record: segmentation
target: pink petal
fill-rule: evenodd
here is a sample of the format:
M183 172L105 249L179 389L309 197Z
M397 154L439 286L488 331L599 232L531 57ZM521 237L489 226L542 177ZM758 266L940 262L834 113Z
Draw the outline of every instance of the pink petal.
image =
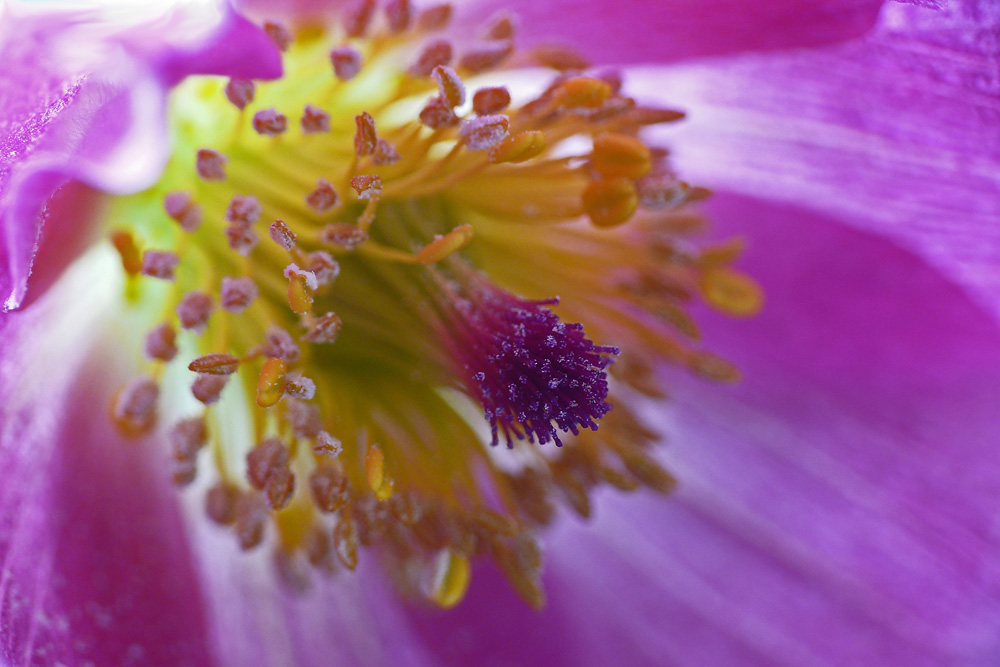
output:
M491 568L473 582L468 602L448 613L415 609L410 618L442 662L517 664L987 664L1000 648L995 630L1000 622L1000 542L994 526L1000 491L1000 450L996 446L1000 375L1000 331L991 317L919 259L887 242L800 208L722 194L708 204L724 233L746 233L751 243L744 266L764 284L769 301L759 318L738 322L705 316L707 343L740 365L747 379L729 388L686 377L675 378L665 459L681 483L673 497L604 497L592 526L559 523L547 541L546 582L551 603L540 615L525 610Z
M660 62L750 50L766 50L810 47L842 41L861 35L873 25L882 0L780 0L768 2L748 2L744 0L621 0L614 2L567 0L532 1L528 0L481 0L462 10L463 23L470 28L499 10L511 10L520 16L518 32L519 44L527 45L557 41L578 48L597 63L616 63Z
M831 212L851 224L886 235L924 257L952 279L971 289L977 299L1000 316L1000 80L996 67L999 52L994 38L1000 26L1000 11L972 3L953 3L947 11L889 4L875 33L856 42L822 50L742 57L633 76L633 83L648 90L667 90L672 102L689 112L688 120L662 136L675 150L684 176L701 184L769 197Z

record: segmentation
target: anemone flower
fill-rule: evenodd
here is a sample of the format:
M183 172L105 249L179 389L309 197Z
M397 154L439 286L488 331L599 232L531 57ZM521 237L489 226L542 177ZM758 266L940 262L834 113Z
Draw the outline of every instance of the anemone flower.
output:
M6 664L991 664L1000 650L995 511L1000 489L996 433L1000 345L993 274L997 209L996 8L970 2L923 8L873 2L515 3L519 23L485 0L462 14L396 0L381 7L314 2L179 6L170 14L20 13L9 3L2 23L0 229L5 314L0 317L0 644Z

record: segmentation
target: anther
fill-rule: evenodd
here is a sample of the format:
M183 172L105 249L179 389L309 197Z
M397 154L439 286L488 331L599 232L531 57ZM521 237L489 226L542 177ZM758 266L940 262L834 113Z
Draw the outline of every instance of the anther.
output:
M345 475L331 464L323 462L310 475L309 484L313 500L317 507L324 512L331 513L337 510L345 504L349 497L348 481Z
M412 7L409 0L391 0L385 7L385 13L390 31L394 33L399 33L404 31L409 27L412 17Z
M383 451L377 444L372 444L366 453L365 464L366 476L369 486L376 497L381 501L387 500L391 497L393 489L393 482L387 473L385 466L385 459Z
M236 223L242 223L248 225L252 225L258 221L262 213L262 207L257 198L251 195L237 195L232 198L228 206L225 214L226 220Z
M221 280L220 297L221 305L224 310L237 314L246 309L257 298L259 291L257 286L250 277L241 277L237 278L226 276Z
M240 222L235 222L227 226L226 233L230 247L239 254L243 256L248 256L259 243L259 235L250 225Z
M400 160L401 156L392 144L384 138L379 138L372 156L372 163L378 166L393 164Z
M315 320L309 331L302 336L302 340L313 343L322 344L329 344L335 342L341 330L343 325L339 316L332 312L328 312Z
M508 12L504 12L493 18L484 36L488 40L510 40L515 36L517 27L517 21L516 17Z
M437 83L441 97L446 101L448 105L454 108L464 104L466 97L466 92L464 84L458 75L452 68L445 66L436 66L432 72L432 76Z
M465 224L455 228L445 235L436 237L433 241L418 252L415 259L420 263L426 265L440 261L466 247L471 241L473 237L473 229L471 225Z
M302 270L294 263L287 266L284 271L284 276L288 279L287 300L293 312L300 314L310 311L313 301L313 293L319 287L315 275L311 272Z
M731 363L720 357L706 352L695 351L685 360L687 367L696 373L706 378L722 382L734 382L740 379L740 372Z
M156 404L159 397L159 388L155 381L148 377L140 377L131 381L119 391L115 399L112 410L112 417L117 426L126 433L134 435L146 432L154 425L156 418Z
M234 528L241 549L249 550L259 545L263 540L267 517L266 508L257 494L241 494L236 504Z
M377 198L382 189L382 182L380 177L372 175L359 175L351 178L351 186L357 193L360 199L369 200L373 198Z
M500 143L508 135L509 121L508 116L500 115L487 115L477 117L464 121L459 129L459 133L469 150L486 150Z
M488 87L477 90L473 96L473 109L475 113L481 116L495 114L507 108L511 102L511 98L509 92L506 87Z
M308 104L305 105L303 115L301 119L301 126L304 134L326 133L330 131L330 118L328 114L320 108L314 105Z
M213 299L206 293L199 291L192 291L184 296L178 305L176 310L182 327L200 333L204 331L210 316L215 306Z
M303 543L303 549L310 564L324 572L331 573L337 569L335 557L333 553L332 537L321 525L313 525L308 532Z
M321 431L316 437L313 447L313 452L319 455L330 458L337 458L343 450L342 444L340 440L332 436L327 431Z
M368 235L366 231L356 226L344 223L332 223L327 225L320 231L319 238L320 242L324 243L330 246L340 248L347 250L354 250L368 239Z
M247 470L247 479L254 488L261 490L265 488L270 477L279 470L288 467L289 453L283 442L275 438L268 438L256 445L246 456Z
M339 201L339 197L332 184L328 181L324 179L318 179L315 189L307 195L305 200L308 206L318 213L323 213L335 207Z
M173 280L175 276L175 270L179 263L179 259L175 252L148 250L143 253L142 264L142 273L148 276L166 280Z
M176 355L178 351L176 344L176 335L175 331L171 325L167 323L162 323L148 332L145 338L144 348L146 356L150 358L166 362L171 361Z
M305 268L314 274L319 288L333 283L340 274L340 264L334 260L330 254L324 251L314 251L305 256Z
M333 66L336 77L342 81L348 81L352 79L361 71L363 63L361 54L355 49L351 47L342 47L330 51L330 59Z
M568 47L560 45L544 45L535 48L532 53L533 59L541 65L561 72L574 71L580 71L588 69L591 65L588 59L578 52Z
M179 462L192 460L196 457L199 451L207 442L208 434L204 420L200 416L179 421L170 431L168 437L173 458Z
M283 249L290 252L295 248L297 237L282 220L278 219L273 222L269 227L269 234L272 240Z
M223 154L211 149L199 149L196 155L196 171L201 178L208 181L220 181L226 178L225 166L228 160Z
M272 107L255 113L252 121L252 125L255 131L264 136L275 137L284 133L287 129L287 117Z
M620 134L609 133L600 135L593 140L592 166L604 176L610 178L618 178L639 179L647 175L653 167L649 148L640 140L631 136Z
M228 100L241 111L245 109L248 104L253 101L255 93L255 85L253 81L244 79L230 78L225 87L225 95Z
M546 149L546 139L544 133L540 131L526 131L509 137L489 150L488 157L491 163L520 163L538 156Z
M609 84L599 79L591 77L575 77L563 81L556 90L554 99L558 106L566 108L594 108L599 107L611 96L611 88Z
M751 279L742 273L723 267L713 267L703 273L700 280L700 288L707 302L716 308L728 314L739 317L749 317L758 313L762 307L764 298L762 289Z
M453 11L452 5L448 3L444 3L429 7L421 11L417 18L417 28L423 31L433 31L440 30L446 27L451 19Z
M213 404L219 400L222 391L225 387L228 381L228 376L203 374L198 376L192 384L191 390L194 397L203 404L207 406Z
M130 275L137 275L144 269L144 258L140 255L139 251L131 234L125 231L117 231L112 236L112 242L121 257L123 268Z
M238 488L230 484L221 482L208 489L205 498L205 508L207 516L218 525L232 525L236 519L236 508L240 493Z
M446 40L440 39L429 43L424 48L416 62L408 69L408 73L412 76L416 78L430 76L435 67L447 65L451 62L453 55L453 51L451 43Z
M287 51L293 39L292 33L280 22L268 20L264 22L263 27L265 32L281 51Z
M193 232L197 230L202 220L201 208L193 200L189 193L182 191L174 191L165 195L163 202L166 213L181 226L184 231Z
M227 353L212 353L194 359L188 366L189 370L200 374L219 375L231 375L237 371L239 366L240 361L238 357Z
M314 381L298 372L286 374L285 391L287 395L303 400L310 400L315 397L316 387Z
M271 325L266 333L266 338L264 343L261 347L261 351L265 356L277 358L282 360L289 364L296 362L299 358L300 354L300 350L293 337L285 330L275 325Z
M378 139L376 129L375 119L367 112L363 112L359 115L355 116L356 130L354 141L355 153L358 157L362 157L372 154L375 148Z
M582 194L583 208L595 226L602 227L612 227L627 221L635 211L638 205L638 197L634 184L629 180L622 178L598 180L589 184Z
M459 67L473 73L477 73L494 68L514 52L513 42L509 40L492 40L481 43L465 53L459 60Z
M459 119L450 105L441 96L436 96L429 100L421 111L419 117L422 123L432 129L440 129L457 124Z
M358 560L358 543L356 527L352 518L345 514L340 517L334 529L334 542L335 552L340 563L349 570L355 570Z
M344 14L344 27L346 32L349 37L359 37L365 34L373 17L376 6L374 0L357 0L353 6Z
M284 395L285 373L287 366L283 360L274 357L266 359L258 378L256 401L260 407L267 408L277 404Z
M471 566L467 557L450 549L446 548L438 553L433 562L429 587L427 592L430 599L439 606L446 609L453 607L464 598L471 578Z

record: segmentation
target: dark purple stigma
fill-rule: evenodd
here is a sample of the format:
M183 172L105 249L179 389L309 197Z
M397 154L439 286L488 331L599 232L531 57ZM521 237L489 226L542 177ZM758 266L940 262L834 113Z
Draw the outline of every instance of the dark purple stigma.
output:
M493 446L497 445L501 431L509 448L514 437L544 444L551 440L562 446L557 429L576 435L581 427L596 430L598 421L612 408L606 400L608 395L607 368L619 352L617 347L597 346L585 335L582 324L561 322L547 307L558 303L558 299L542 301L525 301L495 289L482 292L473 304L465 300L457 305L463 329L458 352L464 364L471 388L483 404L485 417L491 424Z

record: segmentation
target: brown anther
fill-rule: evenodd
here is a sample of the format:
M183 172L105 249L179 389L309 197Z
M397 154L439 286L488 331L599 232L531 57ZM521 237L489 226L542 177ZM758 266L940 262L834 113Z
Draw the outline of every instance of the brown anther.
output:
M284 403L285 410L284 415L286 421L291 427L294 434L300 438L316 438L323 428L323 422L319 410L315 405L289 397Z
M170 324L166 323L161 323L146 334L144 346L145 353L148 358L168 362L172 360L176 355L178 351L176 344L176 332Z
M231 375L237 371L240 363L240 359L233 355L226 353L212 353L194 359L188 366L189 370L200 374L217 375Z
M544 606L545 598L539 575L539 567L533 564L536 559L532 554L531 549L523 545L532 542L531 538L514 539L513 545L501 544L494 544L493 554L496 561L504 572L508 580L520 596L531 606L536 609L540 609ZM534 553L538 553L537 543L534 547Z
M289 453L283 442L276 438L267 438L259 443L247 454L246 459L247 466L246 471L248 481L254 488L263 490L272 476L280 470L288 468L289 458Z
M649 148L640 140L632 136L613 133L598 135L593 142L592 166L606 178L618 178L639 179L647 175L653 166Z
M172 479L177 486L182 487L191 484L197 476L197 468L196 459L188 459L181 461L173 461L171 468Z
M372 175L359 175L351 178L350 182L352 187L357 193L360 199L368 200L378 196L381 192L382 188L382 182L380 177Z
M409 0L391 0L385 7L385 12L388 25L391 32L398 33L405 31L410 25L412 18L413 9Z
M206 375L199 375L192 384L192 395L199 401L206 406L211 405L218 401L221 393L228 381L228 376L212 375L204 374Z
M262 213L262 207L258 199L252 195L237 195L231 199L226 211L225 216L227 221L235 223L242 223L246 225L252 225L258 221Z
M196 155L196 171L201 178L208 181L220 181L226 179L225 166L228 160L223 154L211 149L199 149Z
M320 431L317 435L312 449L315 454L326 457L335 458L340 455L343 450L342 444L340 440L334 437L325 431Z
M256 112L252 120L252 125L255 131L263 136L274 137L281 135L287 130L287 117L278 112L275 108L271 107Z
M324 572L331 573L337 570L336 559L333 552L332 536L321 525L313 525L306 535L303 545L303 549L310 564Z
M267 408L277 404L284 395L284 377L287 366L283 360L274 357L266 359L258 378L256 402L260 407Z
M116 231L111 238L112 242L121 257L123 269L130 275L137 275L143 270L144 260L139 251L131 234L126 231Z
M473 73L478 73L495 67L513 53L514 49L513 42L507 39L484 41L465 53L459 60L459 67Z
M610 86L612 95L616 95L621 91L623 84L623 79L620 71L613 69L610 69L599 72L593 76L605 82Z
M204 419L200 417L195 417L180 421L169 431L168 438L173 458L179 462L195 459L200 449L207 443L208 434Z
M165 280L173 280L175 276L175 270L179 263L179 258L175 253L166 251L147 250L143 253L141 271L144 275Z
M264 489L268 504L272 509L277 510L284 508L291 499L294 493L295 485L295 477L291 470L286 467L277 470L270 476Z
M324 179L318 179L315 189L307 195L305 200L309 207L318 213L323 213L335 207L339 201L339 197L332 184L328 181Z
M763 291L757 283L744 274L724 266L710 268L704 271L699 282L702 293L708 303L717 309L730 315L738 317L749 317L758 314L763 306L764 296Z
M222 308L227 311L238 314L250 306L257 297L259 293L258 287L250 277L242 277L236 278L227 276L222 278L220 290L220 299Z
M285 391L287 395L303 400L310 400L315 397L316 390L316 386L313 380L296 372L286 374Z
M346 250L354 250L368 239L368 235L366 231L356 226L344 223L333 223L325 226L321 231L319 235L320 242L333 247L342 248Z
M259 242L259 235L252 227L245 223L237 222L227 226L226 233L230 247L239 254L243 256L248 256Z
M441 98L450 106L454 108L464 104L466 97L466 92L464 84L459 76L452 68L445 66L436 66L432 72L432 77L437 83Z
M306 269L314 274L319 288L333 283L340 274L340 265L330 254L324 251L314 251L306 256Z
M253 81L245 79L230 78L225 87L225 95L228 100L241 111L254 99L255 91L255 85Z
M489 150L488 159L493 163L520 163L538 156L546 149L546 139L544 133L540 131L526 131L507 138Z
M181 226L184 231L193 232L200 226L202 219L201 209L193 200L189 193L182 191L174 191L165 195L163 202L166 213Z
M320 108L310 104L305 105L303 115L301 119L301 126L304 134L326 133L330 131L330 118L328 114Z
M739 380L741 375L738 369L729 362L722 358L705 352L693 352L686 361L688 368L706 378L722 382L735 382Z
M375 0L358 0L345 12L343 21L345 30L349 37L359 37L365 34L373 17L376 7Z
M258 546L263 540L267 517L267 510L262 500L257 494L246 493L241 495L236 503L234 527L240 547L246 551Z
M235 522L237 505L240 495L238 488L225 482L221 482L208 489L205 498L205 508L207 516L214 522L220 525L230 525Z
M340 563L349 570L355 570L358 560L358 543L356 527L353 519L345 514L338 520L333 532L335 552Z
M339 316L332 312L328 312L315 320L310 330L302 336L302 340L313 343L333 343L338 337L343 325Z
M517 17L506 11L494 17L491 21L484 36L488 40L510 40L515 36L517 28Z
M264 21L263 28L267 35L281 51L287 51L293 40L293 34L281 23L274 20Z
M182 328L192 330L199 334L204 330L215 305L213 299L206 293L199 291L192 291L185 295L179 303L176 309Z
M383 138L379 138L372 156L372 161L374 165L379 166L393 164L400 160L401 156L392 144Z
M136 435L144 433L150 430L156 421L156 404L159 397L159 388L154 379L147 377L139 377L131 381L117 392L112 408L112 416L115 424L124 432L131 435Z
M362 157L372 154L377 143L377 134L375 120L368 112L364 112L355 116L356 130L354 141L355 153L358 157Z
M471 225L465 224L452 229L448 234L436 236L434 240L417 253L416 259L420 264L428 265L442 260L469 245L473 237L473 229Z
M386 471L384 454L380 446L375 443L368 448L365 459L366 477L370 488L380 501L384 501L391 497L393 488L393 482Z
M319 287L314 275L310 272L301 270L294 263L285 268L284 276L289 280L286 294L288 303L293 312L300 314L306 313L311 309L313 302L313 292Z
M419 114L419 118L423 124L435 130L440 129L457 124L459 119L452 108L441 96L436 96L429 100Z
M486 115L469 119L463 122L459 130L460 134L469 150L485 150L497 145L508 136L509 120L506 115Z
M346 503L350 495L347 477L332 464L322 463L310 475L309 483L313 499L317 507L324 512L331 513L337 510Z
M682 120L686 117L686 113L678 110L647 107L637 107L631 111L626 119L628 123L642 126L675 122Z
M418 29L424 31L433 31L440 30L446 27L451 19L453 11L452 5L448 3L444 3L432 6L421 11L418 16L416 21Z
M297 237L282 220L278 219L273 222L269 227L269 234L272 240L283 249L290 252L295 248Z
M477 115L488 115L495 114L507 108L511 102L511 98L509 92L506 87L488 87L477 90L473 96L473 109Z
M591 64L587 58L572 48L562 45L544 45L534 48L531 54L534 60L541 65L561 72L574 71L581 71L590 68Z
M610 119L619 118L620 124L627 125L627 123L621 120L626 117L628 113L634 109L635 105L634 99L623 97L611 97L599 107L588 109L578 109L574 112L589 122L594 123L604 122Z
M554 100L559 107L568 108L598 108L611 96L611 86L604 81L591 77L573 77L562 82L554 92Z
M677 485L676 479L660 465L646 455L636 450L618 452L627 471L645 486L660 493L666 494L672 491Z
M289 364L296 362L300 355L300 350L293 337L285 330L273 324L267 329L265 341L261 347L261 351L265 356L277 358L282 360Z
M410 75L414 77L425 77L430 76L435 67L447 65L451 62L453 55L452 45L448 40L440 39L431 42L426 45L415 63L407 70Z
M363 64L363 60L361 54L355 49L351 47L342 47L330 51L330 60L337 78L342 81L348 81L352 79L361 71Z
M622 178L597 180L588 185L583 192L582 199L584 210L595 226L604 228L618 225L628 220L635 211L638 205L638 197L634 184L630 180Z

